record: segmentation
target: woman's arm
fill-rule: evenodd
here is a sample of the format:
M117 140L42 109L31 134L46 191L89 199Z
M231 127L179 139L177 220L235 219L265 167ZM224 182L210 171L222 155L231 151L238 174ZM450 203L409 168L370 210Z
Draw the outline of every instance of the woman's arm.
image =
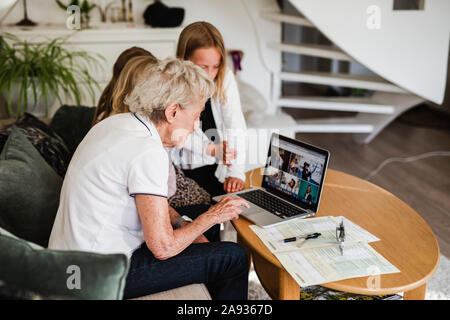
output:
M172 227L175 227L176 223L177 223L181 216L180 215L173 207L169 205L168 208L168 210ZM206 237L202 234L193 241L193 243L196 243L209 242ZM184 227L185 225L190 223L191 222L184 221L182 223L181 221L180 227Z
M170 211L166 198L162 197L143 194L137 194L135 197L136 206L142 225L144 237L147 246L157 259L164 260L174 256L181 252L195 240L211 227L216 224L238 218L241 211L240 206L249 207L245 200L239 198L225 197L217 204L191 222L178 229L174 230L172 226L173 220L177 217Z

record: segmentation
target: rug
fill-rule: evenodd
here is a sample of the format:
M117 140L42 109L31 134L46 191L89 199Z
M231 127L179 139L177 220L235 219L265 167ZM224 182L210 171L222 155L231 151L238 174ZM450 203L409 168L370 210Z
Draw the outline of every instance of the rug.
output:
M450 300L450 260L446 257L441 254L440 259L439 265L437 270L428 283L426 295L426 300Z

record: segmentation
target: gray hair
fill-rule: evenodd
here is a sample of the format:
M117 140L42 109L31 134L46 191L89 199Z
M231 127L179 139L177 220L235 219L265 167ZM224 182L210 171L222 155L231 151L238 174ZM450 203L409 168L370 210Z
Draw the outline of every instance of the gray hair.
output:
M173 103L178 103L184 109L186 106L196 102L205 103L214 93L214 83L208 76L204 70L189 61L185 61L174 58L167 58L146 68L137 80L136 84L131 93L127 95L124 102L128 105L131 112L137 112L157 123L166 119L164 111L167 106Z

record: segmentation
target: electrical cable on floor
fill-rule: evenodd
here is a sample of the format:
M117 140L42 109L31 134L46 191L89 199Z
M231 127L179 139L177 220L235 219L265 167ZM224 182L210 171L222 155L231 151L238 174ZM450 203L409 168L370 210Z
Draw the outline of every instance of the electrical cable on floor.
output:
M394 157L384 160L376 169L369 173L365 180L369 180L375 175L385 166L390 163L394 162L398 162L405 163L423 159L436 156L450 156L450 151L436 151L432 152L429 152L422 154L414 156L404 158L398 157Z

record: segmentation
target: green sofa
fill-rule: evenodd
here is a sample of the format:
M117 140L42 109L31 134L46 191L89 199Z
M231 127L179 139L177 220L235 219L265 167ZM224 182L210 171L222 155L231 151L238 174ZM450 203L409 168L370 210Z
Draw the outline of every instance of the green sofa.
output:
M50 250L46 248L59 202L59 195L63 180L63 176L74 151L90 128L95 108L63 106L56 112L54 118L42 123L34 117L33 130L29 130L21 122L3 129L3 140L0 157L0 298L15 299L122 299L126 276L129 269L129 261L124 254L101 254L86 252ZM145 300L160 299L178 299L195 300L210 299L209 293L203 284L196 284L140 298Z

